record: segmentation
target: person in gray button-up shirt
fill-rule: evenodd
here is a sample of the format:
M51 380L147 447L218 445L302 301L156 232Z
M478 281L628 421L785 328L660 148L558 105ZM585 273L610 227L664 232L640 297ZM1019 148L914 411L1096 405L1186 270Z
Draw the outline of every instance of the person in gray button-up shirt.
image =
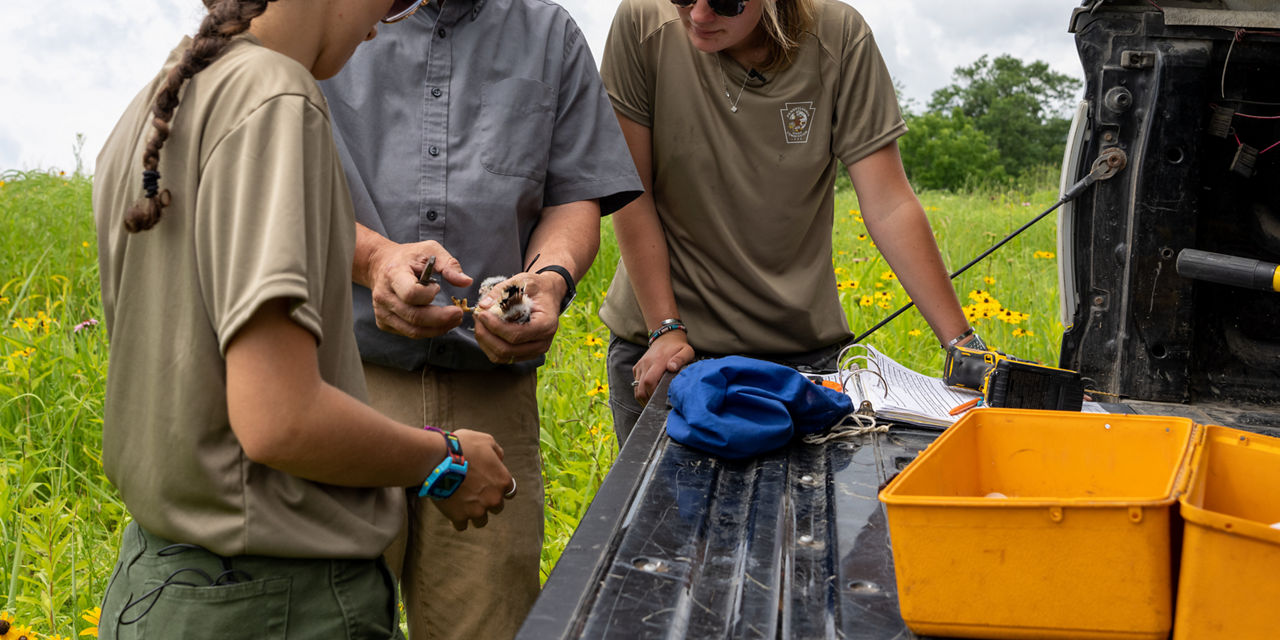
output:
M323 84L356 209L357 245L353 267L355 327L373 406L402 421L450 429L464 427L490 432L503 448L519 494L482 530L459 532L412 492L407 536L386 555L400 577L412 637L510 638L537 596L543 518L535 373L552 341L573 281L586 272L598 249L600 218L633 200L643 189L584 37L564 8L545 0L446 0L433 0L404 22L382 28L378 38L362 47L341 74ZM528 323L506 322L486 310L494 300L477 295L480 281L497 274L524 283L533 309ZM429 256L435 256L438 284L422 285L416 281ZM466 299L481 309L467 314L450 299Z

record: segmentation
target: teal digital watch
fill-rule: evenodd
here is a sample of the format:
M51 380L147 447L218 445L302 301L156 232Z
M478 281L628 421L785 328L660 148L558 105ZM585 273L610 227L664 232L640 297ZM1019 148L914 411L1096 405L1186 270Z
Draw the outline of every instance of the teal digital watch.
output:
M447 454L442 462L437 465L423 482L418 494L419 497L429 496L434 499L444 499L450 497L458 489L465 479L468 467L468 463L463 456L459 440L453 433L426 425L425 429L441 433L445 439L447 450Z

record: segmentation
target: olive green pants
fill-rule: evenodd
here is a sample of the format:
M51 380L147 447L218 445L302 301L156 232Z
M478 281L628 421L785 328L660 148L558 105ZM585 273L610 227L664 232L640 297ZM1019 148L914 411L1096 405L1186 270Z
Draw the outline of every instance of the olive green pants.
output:
M502 513L489 516L486 527L458 532L427 498L418 499L415 491L409 492L407 529L391 546L384 557L399 578L411 639L508 640L515 635L540 592L539 565L544 532L536 374L499 371L474 372L432 368L409 372L365 363L365 370L371 405L392 418L410 425L428 424L448 430L469 429L490 433L504 450L504 463L517 481L518 495L505 503Z
M383 640L400 639L393 578L382 559L347 560L301 559L248 556L224 558L193 545L179 545L146 532L134 522L124 529L120 555L105 595L99 625L99 639L198 639L247 638L266 640L328 638Z

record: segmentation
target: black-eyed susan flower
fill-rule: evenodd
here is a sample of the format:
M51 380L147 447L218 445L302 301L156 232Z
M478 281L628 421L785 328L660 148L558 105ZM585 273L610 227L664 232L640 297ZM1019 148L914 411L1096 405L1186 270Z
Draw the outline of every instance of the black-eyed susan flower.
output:
M996 282L994 278L990 276L985 276L983 279L984 283L988 285L992 285Z
M593 351L592 356L597 359L603 359L607 356L604 351L598 350L594 352Z
M895 273L891 271L884 271L880 276L881 280L892 281L897 280L897 277Z
M593 388L587 391L587 396L593 396L601 394L607 394L608 390L608 384L602 384L598 379L593 382L595 383Z
M1014 329L1012 333L1013 337L1030 337L1035 335L1032 330L1025 330L1019 327Z
M588 346L600 346L604 344L602 339L594 335L588 335L584 340L584 344Z
M99 630L101 611L101 607L94 607L87 610L82 614L81 618L92 625L79 633L80 636L90 636L95 638L99 636Z
M869 236L865 233L861 233L856 236L857 241L865 241L867 240Z
M1034 258L1043 259L1053 259L1057 256L1052 252L1046 251L1036 251L1033 255Z
M908 331L908 335L914 337L918 337L922 335L922 331L918 329L912 329Z
M874 305L874 299L868 295L863 295L859 301L859 305L863 307L870 307Z

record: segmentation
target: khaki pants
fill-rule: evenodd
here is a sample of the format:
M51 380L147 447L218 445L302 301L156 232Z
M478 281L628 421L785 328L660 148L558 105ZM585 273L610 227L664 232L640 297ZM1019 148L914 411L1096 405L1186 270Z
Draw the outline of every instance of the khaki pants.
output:
M487 527L457 532L427 498L417 498L416 491L409 492L407 528L386 552L387 562L400 579L411 640L445 638L499 640L513 638L538 595L540 555L543 541L543 493L540 456L536 374L501 371L472 372L430 368L410 372L365 363L365 370L371 405L388 416L410 425L428 424L448 430L465 428L490 433L504 450L504 462L518 482L518 496L506 502L501 514L490 515Z

